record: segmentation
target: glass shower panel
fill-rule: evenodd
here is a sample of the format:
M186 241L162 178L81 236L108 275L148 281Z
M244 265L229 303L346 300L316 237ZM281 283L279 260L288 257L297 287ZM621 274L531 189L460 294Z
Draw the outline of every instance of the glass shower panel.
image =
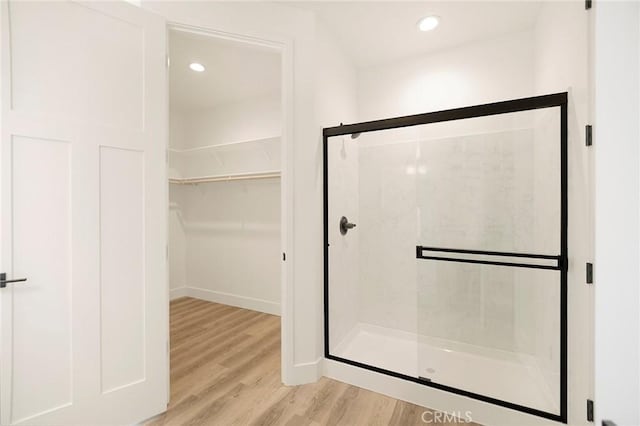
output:
M476 249L491 251L532 253L560 253L560 119L559 108L544 109L416 126L420 133L416 151L417 205L420 220L419 239L424 246Z
M415 145L397 145L372 146L378 135L362 134L355 138L350 135L331 137L327 144L328 195L327 199L329 256L328 274L329 280L329 349L333 355L372 366L413 376L417 374L417 318L415 270L415 226L417 218L415 212L415 177L406 173L407 167L415 164ZM340 220L356 225L350 229L341 228Z
M416 145L417 289L418 377L423 380L549 413L560 414L560 283L559 256L561 251L560 120L559 108L544 109L423 125Z
M566 253L566 189L562 175L566 168L566 134L562 131L566 118L566 94L559 94L326 129L325 138L325 338L327 358L555 420L566 420Z
M490 265L456 264L452 262L425 261L419 268L418 308L419 312L419 344L418 351L419 377L424 380L549 413L560 414L560 288L556 271L534 269L525 271L514 268Z

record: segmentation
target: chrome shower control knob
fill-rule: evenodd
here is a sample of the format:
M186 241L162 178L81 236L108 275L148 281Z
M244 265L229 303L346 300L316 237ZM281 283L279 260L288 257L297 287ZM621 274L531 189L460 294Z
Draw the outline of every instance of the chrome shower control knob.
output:
M347 218L344 215L340 220L340 232L342 235L346 235L348 231L349 230L357 226L356 225L355 223L350 223Z

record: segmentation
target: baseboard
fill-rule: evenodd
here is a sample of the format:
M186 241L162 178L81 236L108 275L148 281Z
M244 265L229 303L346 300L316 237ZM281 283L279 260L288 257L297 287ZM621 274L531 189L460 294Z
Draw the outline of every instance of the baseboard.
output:
M279 316L281 315L280 310L280 304L275 302L268 301L260 299L220 292L194 287L185 287L187 296L209 301L252 310Z
M180 288L171 289L170 292L170 300L173 300L179 298L188 296L187 291L187 287L178 287Z
M289 380L285 384L289 386L301 385L304 384L317 382L323 375L323 363L324 358L318 358L317 360L312 362L295 364Z

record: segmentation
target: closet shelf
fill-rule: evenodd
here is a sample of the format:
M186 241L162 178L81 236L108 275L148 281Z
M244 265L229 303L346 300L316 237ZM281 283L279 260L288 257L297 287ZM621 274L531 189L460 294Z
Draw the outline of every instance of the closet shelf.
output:
M279 178L281 176L281 172L277 170L272 170L270 171L231 174L221 175L217 175L196 177L180 178L169 178L169 183L173 184L184 185L204 183L214 182L259 179Z
M280 141L280 136L274 136L270 137L255 139L232 142L223 143L192 148L181 149L175 148L169 148L169 151L174 153L183 154L197 152L206 150L210 150L231 149L238 148L250 144L257 144L262 145L266 144Z

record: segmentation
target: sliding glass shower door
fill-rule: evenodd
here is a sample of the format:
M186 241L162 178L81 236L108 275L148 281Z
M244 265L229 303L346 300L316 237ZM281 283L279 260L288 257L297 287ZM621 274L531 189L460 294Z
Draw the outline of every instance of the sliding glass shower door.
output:
M325 331L327 358L343 362L555 420L566 420L566 217L566 93L360 124L325 129Z
M560 386L561 180L560 107L419 126L420 134L416 147L417 170L416 179L417 217L417 318L419 378L554 414L560 414Z

